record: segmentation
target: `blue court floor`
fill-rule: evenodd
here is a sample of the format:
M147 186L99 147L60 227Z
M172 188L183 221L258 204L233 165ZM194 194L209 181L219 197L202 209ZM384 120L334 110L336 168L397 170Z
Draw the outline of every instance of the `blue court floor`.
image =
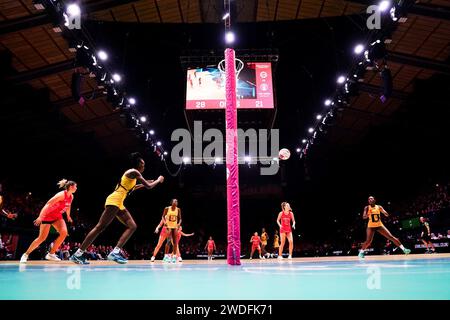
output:
M228 266L224 260L211 261L188 261L178 264L151 263L147 261L131 261L126 265L119 265L108 262L97 262L87 266L80 266L66 262L57 264L41 261L31 262L25 265L20 265L16 262L5 262L0 264L0 299L146 299L168 300L255 299L391 299L450 299L450 254L392 256L368 257L361 262L355 257L331 258L301 258L290 261L264 260L242 260L242 266Z

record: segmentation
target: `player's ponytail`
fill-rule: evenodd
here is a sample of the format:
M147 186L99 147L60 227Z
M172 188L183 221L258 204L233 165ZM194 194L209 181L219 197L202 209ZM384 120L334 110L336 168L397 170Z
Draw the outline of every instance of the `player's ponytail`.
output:
M64 189L67 190L72 186L76 185L76 182L67 180L68 179L63 179L61 180L57 183L57 184L60 189Z

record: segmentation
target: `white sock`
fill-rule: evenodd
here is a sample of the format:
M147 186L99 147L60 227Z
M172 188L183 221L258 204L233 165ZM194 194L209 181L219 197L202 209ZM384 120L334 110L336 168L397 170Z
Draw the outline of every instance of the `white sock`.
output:
M405 247L402 245L399 246L402 251L405 251Z
M78 249L75 253L74 255L77 257L79 257L83 255L84 251L80 249Z
M362 249L359 250L360 253L364 253L364 250Z
M112 252L115 254L119 254L120 252L120 248L119 247L115 247Z

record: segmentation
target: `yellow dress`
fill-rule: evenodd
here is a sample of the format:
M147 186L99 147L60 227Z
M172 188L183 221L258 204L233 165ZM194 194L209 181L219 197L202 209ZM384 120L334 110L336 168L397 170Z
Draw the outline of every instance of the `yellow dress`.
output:
M381 220L381 210L379 206L377 205L376 205L373 207L369 205L367 214L368 216L368 227L371 228L375 228L383 226L383 224Z
M113 193L110 194L107 198L105 204L105 206L110 205L118 207L121 210L125 210L124 201L129 192L133 190L136 185L136 179L131 179L129 178L124 174L121 178L120 184L117 185L116 188Z
M166 227L169 229L175 229L177 228L178 218L178 208L175 208L175 210L172 210L172 207L168 207L168 210L165 217L166 223Z

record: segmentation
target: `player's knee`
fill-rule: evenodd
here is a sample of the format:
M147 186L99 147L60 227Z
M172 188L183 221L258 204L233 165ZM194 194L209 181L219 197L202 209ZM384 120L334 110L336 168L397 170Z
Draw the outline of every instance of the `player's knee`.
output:
M105 230L106 226L106 224L99 223L94 227L93 232L98 233L96 234L103 232Z
M137 229L137 225L134 221L130 221L127 225L129 230L131 230L133 232Z
M69 234L68 233L67 229L63 229L65 230L61 230L59 233L59 234L61 237L65 237Z

